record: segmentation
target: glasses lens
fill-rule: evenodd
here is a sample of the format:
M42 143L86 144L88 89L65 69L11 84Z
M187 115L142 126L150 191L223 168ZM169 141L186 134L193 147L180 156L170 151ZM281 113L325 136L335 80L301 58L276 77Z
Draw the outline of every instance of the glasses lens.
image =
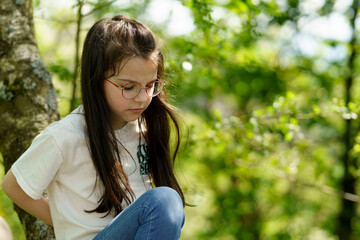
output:
M163 85L162 83L158 81L155 81L153 82L148 85L146 90L148 95L149 96L153 97L158 95L162 90L163 89Z
M134 97L139 93L140 89L140 85L135 83L130 83L126 84L123 88L123 94L124 98L125 98L129 99Z

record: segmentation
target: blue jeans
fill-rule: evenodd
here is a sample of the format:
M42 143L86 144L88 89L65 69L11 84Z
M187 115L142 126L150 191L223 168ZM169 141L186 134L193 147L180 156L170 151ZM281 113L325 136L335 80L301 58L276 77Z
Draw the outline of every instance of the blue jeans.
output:
M96 235L95 240L105 239L108 240L116 239L125 240L178 240L180 237L181 229L184 223L185 219L182 200L176 191L168 187L157 187L146 192L126 208L117 216L116 216L106 228Z

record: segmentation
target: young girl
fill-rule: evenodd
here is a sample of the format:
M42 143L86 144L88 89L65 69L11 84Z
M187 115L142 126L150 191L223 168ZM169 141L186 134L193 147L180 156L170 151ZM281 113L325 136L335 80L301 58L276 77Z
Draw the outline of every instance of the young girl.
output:
M162 79L163 69L163 58L153 34L148 28L135 20L131 20L123 16L116 16L111 19L104 19L97 22L88 32L83 49L81 74L82 94L82 105L62 120L52 124L35 138L31 146L14 164L4 178L3 187L6 194L18 205L33 215L54 227L56 239L144 239L179 239L184 220L184 196L174 175L173 165L179 145L179 128L174 111L166 101L162 89L165 84ZM174 155L170 153L170 130L175 128L176 140ZM41 196L47 189L48 200Z

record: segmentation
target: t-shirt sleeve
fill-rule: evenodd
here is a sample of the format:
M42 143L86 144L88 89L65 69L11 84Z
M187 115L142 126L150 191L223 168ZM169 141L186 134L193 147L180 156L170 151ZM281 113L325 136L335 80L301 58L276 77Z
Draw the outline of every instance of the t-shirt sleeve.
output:
M46 129L34 139L31 145L28 149L13 165L11 169L18 183L25 193L34 199L40 199L43 193L55 176L63 159L60 149L55 139L50 132Z

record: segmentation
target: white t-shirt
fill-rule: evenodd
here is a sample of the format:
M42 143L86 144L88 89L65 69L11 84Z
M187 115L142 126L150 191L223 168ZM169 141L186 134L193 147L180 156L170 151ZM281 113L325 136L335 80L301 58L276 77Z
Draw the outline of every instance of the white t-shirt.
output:
M103 218L105 214L93 213L86 213L85 210L92 210L98 207L104 188L100 179L96 180L96 170L93 164L85 139L84 127L85 123L81 106L63 119L50 125L34 139L30 147L12 166L12 171L22 189L33 199L38 199L42 197L44 191L47 190L49 202L56 238L60 240L74 239L79 240L91 239L109 224L114 217L113 213ZM139 146L139 132L136 121L127 123L127 124L115 133L118 139L127 150L126 152L119 144L121 153L121 161L132 189L137 198L152 187L147 172L148 168L147 164L146 147L142 138Z

